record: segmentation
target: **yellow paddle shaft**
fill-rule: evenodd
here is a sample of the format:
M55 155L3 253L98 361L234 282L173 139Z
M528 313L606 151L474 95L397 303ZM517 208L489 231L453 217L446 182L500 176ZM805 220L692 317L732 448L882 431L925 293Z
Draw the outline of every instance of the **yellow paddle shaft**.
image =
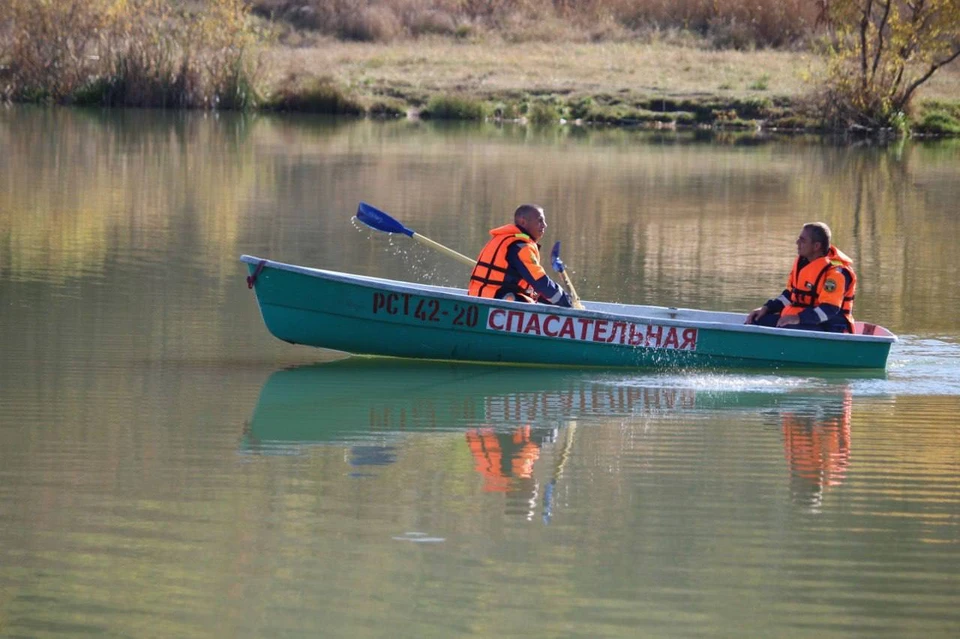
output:
M576 291L570 279L565 270L560 272L560 273L570 295L572 306L576 309L583 310L584 308Z
M476 260L468 257L458 252L419 234L413 233L412 238L417 241L429 247L436 249L461 262L472 267L476 265Z

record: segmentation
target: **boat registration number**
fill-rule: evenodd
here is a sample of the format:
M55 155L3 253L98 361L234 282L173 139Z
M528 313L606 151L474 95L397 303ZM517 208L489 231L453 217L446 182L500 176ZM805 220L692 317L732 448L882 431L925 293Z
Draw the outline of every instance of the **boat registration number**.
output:
M429 298L419 298L407 293L392 293L374 292L372 302L373 314L384 313L388 315L410 317L423 322L450 322L454 326L476 327L479 321L479 306L472 304L451 303Z

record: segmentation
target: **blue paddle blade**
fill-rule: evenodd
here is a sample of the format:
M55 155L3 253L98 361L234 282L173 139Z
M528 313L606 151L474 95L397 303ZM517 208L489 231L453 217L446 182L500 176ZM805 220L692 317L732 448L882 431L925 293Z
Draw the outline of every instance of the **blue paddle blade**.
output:
M554 245L551 251L551 262L554 269L558 272L562 273L564 270L564 265L560 257L560 248L561 242L557 241Z
M400 233L412 237L414 232L386 213L367 203L361 202L358 207L356 216L360 221L377 230L389 233Z

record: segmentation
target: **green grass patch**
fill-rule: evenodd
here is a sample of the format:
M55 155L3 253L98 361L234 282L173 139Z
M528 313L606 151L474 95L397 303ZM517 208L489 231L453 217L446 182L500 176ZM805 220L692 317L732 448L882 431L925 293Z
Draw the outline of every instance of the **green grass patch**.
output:
M504 100L504 101L495 102L491 107L491 110L493 117L499 120L517 120L522 116L522 112L518 103Z
M754 91L766 91L769 87L770 76L767 74L763 74L753 82L748 85L747 89Z
M960 118L956 117L950 112L943 110L935 110L931 111L927 111L922 117L912 128L913 132L925 135L954 136L960 135Z
M264 103L263 108L267 110L304 112L333 115L363 115L366 111L364 105L357 99L349 94L342 88L329 79L318 79L297 87L290 87L282 89Z
M594 100L590 97L579 96L570 98L567 101L567 110L571 119L585 119L586 117L594 106Z
M483 119L487 111L481 101L470 97L459 95L439 95L429 99L426 106L421 112L421 117L427 119L477 120Z
M791 131L814 131L822 129L821 123L812 118L806 117L799 115L784 115L768 121L768 127Z
M558 123L561 117L559 110L551 103L544 101L538 100L531 103L527 110L527 119L532 124L539 125L554 124Z
M393 119L406 117L407 113L407 106L401 101L396 99L381 97L374 100L369 107L368 112L371 116L384 119Z

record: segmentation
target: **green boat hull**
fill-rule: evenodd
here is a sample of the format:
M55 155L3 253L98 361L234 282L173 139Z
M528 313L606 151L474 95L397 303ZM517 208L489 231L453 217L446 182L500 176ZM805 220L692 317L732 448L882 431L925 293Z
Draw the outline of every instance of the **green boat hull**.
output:
M894 336L878 326L872 335L850 335L743 326L743 315L683 309L585 302L586 311L468 297L463 290L422 285L300 267L243 255L265 324L273 336L288 342L358 354L424 359L562 366L654 368L812 368L884 369Z

